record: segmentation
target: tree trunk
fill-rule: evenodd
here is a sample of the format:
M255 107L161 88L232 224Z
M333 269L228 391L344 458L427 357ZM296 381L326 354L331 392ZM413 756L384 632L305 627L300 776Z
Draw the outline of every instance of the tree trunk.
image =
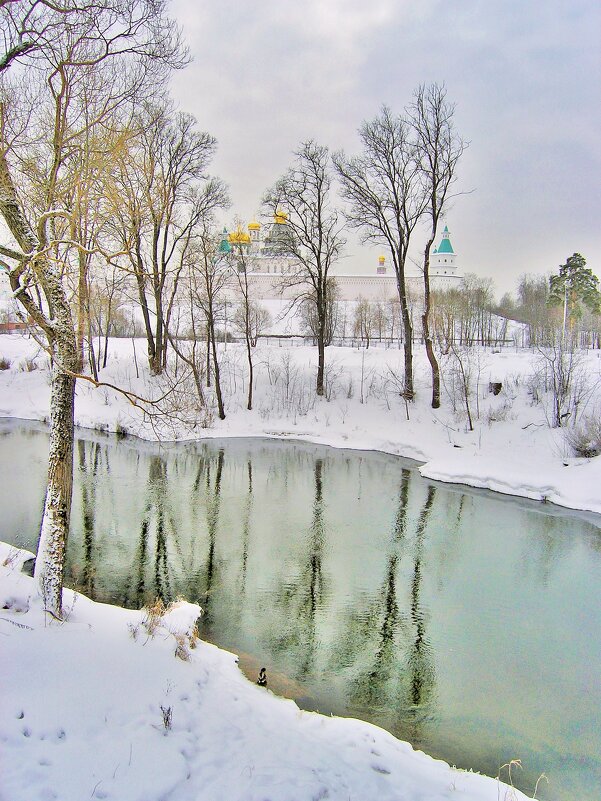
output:
M64 567L64 558L69 530L73 474L74 409L75 377L65 371L76 372L78 364L77 337L70 308L62 282L60 268L40 255L33 263L32 268L53 313L53 319L49 319L32 298L26 286L21 283L21 275L18 271L9 273L11 287L18 301L45 332L52 355L51 417L48 483L40 531L34 576L38 579L46 610L60 620L62 613L62 587ZM15 239L25 253L36 250L39 244L18 203L16 192L4 153L0 157L0 212Z
M212 350L213 364L214 368L215 388L218 406L218 414L220 419L224 420L226 416L225 414L220 381L220 370L218 361L216 341L215 342L214 322L211 316L210 329L210 341ZM252 379L252 372L251 374L251 381Z
M317 306L317 337L318 359L318 365L316 385L316 393L319 397L324 395L325 352L326 322L326 305L325 296L326 294L325 281L318 280L316 304Z
M249 367L249 382L247 406L247 410L252 410L253 390L253 371L252 350L248 328L247 326L246 331L247 359Z
M316 393L319 397L324 395L324 383L325 361L325 352L323 331L320 330L317 344L318 352L318 366L316 388Z
M424 281L424 311L422 317L422 328L426 352L431 367L432 381L432 400L431 404L432 408L437 409L440 407L440 376L439 365L434 352L433 344L429 328L429 318L431 306L430 286L429 277L429 259L430 249L434 240L433 236L427 244L424 253L424 269L423 273Z
M214 338L212 332L212 330L214 334L213 328L210 322L210 316L207 316L207 320L206 339L207 343L206 360L206 384L207 388L211 388L211 359L210 357L212 344Z
M64 564L70 521L73 475L74 407L75 379L63 371L55 358L52 370L51 401L51 416L49 454L48 481L37 551L34 576L38 580L46 611L58 619L62 619L62 591Z
M411 318L407 301L405 280L404 275L399 268L397 272L397 288L398 286L403 332L404 362L404 396L406 400L413 400L414 396L413 374L412 363L412 333Z

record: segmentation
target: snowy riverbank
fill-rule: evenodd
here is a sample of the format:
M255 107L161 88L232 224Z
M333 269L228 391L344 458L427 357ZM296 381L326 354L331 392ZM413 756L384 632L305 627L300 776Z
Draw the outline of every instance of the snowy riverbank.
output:
M454 769L417 751L379 728L357 720L333 718L299 710L293 701L280 699L244 678L232 655L192 637L199 607L182 602L160 617L100 604L65 589L66 623L47 620L33 580L20 571L29 554L0 543L0 614L2 695L0 729L3 757L1 798L13 801L81 801L88 798L118 801L295 801L338 800L351 801L443 801L490 801L526 799L521 793L495 780Z
M327 348L328 400L314 397L316 348L260 345L255 349L256 372L253 411L246 410L246 365L242 345L229 345L223 355L223 377L227 418L222 422L212 412L202 421L182 411L188 422L145 419L122 395L105 387L98 389L80 380L77 388L76 421L79 426L112 431L119 429L144 438L191 439L207 437L261 436L298 439L348 448L379 450L416 459L424 476L554 503L576 509L601 512L601 459L574 458L563 429L549 427L551 398L535 375L540 368L535 351L476 349L471 363L474 391L470 401L474 430L469 432L464 406L456 395L453 401L450 365L440 410L430 409L426 362L421 348L416 347L415 362L417 397L407 408L398 393L403 353L396 348L371 347L367 350ZM0 372L0 416L42 420L49 417L49 385L46 356L27 337L0 335L0 354L11 366ZM139 339L133 348L131 340L111 340L107 367L99 378L149 398L162 392L145 368L144 343ZM581 416L598 414L601 406L601 352L582 353L581 377L589 389L582 393ZM496 396L489 392L489 382L503 382L502 393ZM27 372L31 364L41 368ZM190 386L186 397L194 396Z

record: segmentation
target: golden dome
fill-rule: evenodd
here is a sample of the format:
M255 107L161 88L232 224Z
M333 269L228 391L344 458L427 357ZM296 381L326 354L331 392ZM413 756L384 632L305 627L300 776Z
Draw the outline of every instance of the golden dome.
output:
M255 231L260 230L261 226L261 224L255 221L253 221L248 224L248 230Z
M231 244L239 245L246 244L250 244L250 237L240 226L236 230L228 235L228 239Z
M384 265L385 261L385 256L381 255L379 258L379 263L380 265Z
M288 215L284 212L280 210L277 210L274 215L274 223L279 224L285 224L287 223Z

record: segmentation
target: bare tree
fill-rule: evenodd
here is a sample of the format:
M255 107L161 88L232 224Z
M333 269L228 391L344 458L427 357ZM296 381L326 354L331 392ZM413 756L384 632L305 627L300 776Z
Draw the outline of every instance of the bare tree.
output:
M72 221L72 211L63 205L62 180L69 175L71 153L108 122L109 113L133 100L148 83L155 84L164 78L163 65L178 60L179 43L176 31L165 16L163 4L154 0L135 0L127 4L114 0L101 3L57 4L32 1L0 4L0 18L5 47L0 59L3 76L0 130L0 213L12 238L0 245L0 256L16 299L43 333L52 364L50 444L48 480L35 568L47 611L61 618L63 571L72 497L75 381L79 365L77 337L65 276L81 252L104 253L100 242L86 245L73 238L70 226L57 227L57 221ZM17 189L23 175L23 146L37 158L42 193L33 207ZM105 87L107 100L102 115L89 120L82 116L82 87L90 79ZM29 99L17 84L23 69L38 92L35 105L29 105L28 135L14 136L12 124ZM4 102L12 95L14 104Z
M91 287L86 287L86 303L85 312L90 325L88 334L90 351L90 364L94 377L98 380L98 370L106 368L108 356L109 338L123 331L125 321L122 309L125 301L124 293L127 277L115 264L111 264L98 271L99 275L92 275ZM94 358L94 351L92 340L94 332L98 335L97 364ZM101 346L101 337L104 341Z
M219 249L217 236L209 230L205 230L201 236L196 250L193 269L190 276L191 296L194 304L191 312L194 342L198 338L195 326L195 308L201 308L205 314L207 338L207 372L210 373L210 359L212 363L219 419L225 419L225 414L216 333L216 327L227 284L230 277L231 265Z
M420 161L412 136L411 124L402 115L395 116L385 105L376 119L361 124L359 132L363 145L363 155L349 158L342 152L334 154L334 163L342 184L342 195L350 203L346 216L350 226L362 231L363 240L382 244L389 249L396 274L404 336L404 395L408 400L414 397L412 354L412 326L405 272L405 268L411 237L428 201L423 185Z
M337 330L339 306L339 293L335 277L331 275L326 282L326 298L325 305L326 319L324 343L325 347L329 346L332 342ZM317 310L317 302L314 295L303 300L300 305L300 316L304 329L314 339L314 345L318 341L320 326Z
M242 232L241 224L238 224L230 257L231 268L238 286L240 302L237 314L237 325L244 335L248 368L248 382L247 409L252 411L254 374L253 347L253 322L255 301L252 296L252 286L249 280L250 263L246 250L247 243L245 239L248 235Z
M259 337L271 323L271 316L268 310L255 300L249 298L248 311L248 316L245 303L239 304L235 310L232 319L232 323L236 329L245 334L247 327L247 317L248 323L249 338L251 347L256 347Z
M205 174L216 147L216 140L207 133L196 131L196 120L191 114L174 113L167 100L157 106L144 108L136 121L135 134L119 160L114 210L116 223L115 230L123 250L127 252L131 271L134 276L146 334L150 371L156 375L162 372L166 365L169 324L187 257L196 229L208 223L214 210L227 206L227 193L222 182Z
M368 349L372 338L375 325L375 319L374 308L370 302L364 298L359 298L355 307L353 321L353 336L358 338L365 343L366 349Z
M546 345L552 342L554 337L553 333L554 325L548 304L550 279L547 275L523 274L519 280L517 293L518 297L518 305L515 311L515 318L528 326L528 343L529 347Z
M274 215L282 208L287 215L288 236L283 244L284 252L294 258L295 266L286 283L297 288L297 300L315 304L316 332L318 355L318 366L316 384L316 394L324 396L324 380L325 350L328 333L328 281L332 265L338 260L345 242L340 214L332 203L332 176L329 164L329 149L310 140L302 144L295 154L296 160L294 164L264 196L264 205Z
M194 237L194 241L188 253L189 265L184 283L187 289L186 296L192 340L189 349L184 348L170 333L169 338L172 347L180 359L187 364L192 373L200 406L205 407L205 398L203 390L203 381L205 357L199 353L199 345L202 339L201 334L206 333L206 362L207 386L211 385L210 379L211 367L215 380L215 396L217 400L217 408L220 420L225 420L225 410L221 385L221 373L217 348L216 327L225 287L229 277L229 265L224 262L218 247L218 239L212 229L206 228Z
M430 277L429 273L430 252L436 237L439 222L449 201L451 188L455 181L457 164L467 144L454 133L454 106L446 102L446 88L435 83L428 86L421 85L415 93L414 101L410 108L410 118L415 137L418 163L427 199L425 211L430 223L430 229L423 256L424 302L422 316L422 329L427 356L430 364L432 377L432 408L440 408L440 374L439 365L434 351L429 322L431 306Z

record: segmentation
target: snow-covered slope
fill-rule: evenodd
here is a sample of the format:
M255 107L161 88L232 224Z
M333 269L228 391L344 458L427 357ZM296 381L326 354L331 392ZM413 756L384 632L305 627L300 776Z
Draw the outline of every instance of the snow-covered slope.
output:
M0 796L5 801L83 801L90 798L117 801L336 801L492 801L525 799L524 795L495 780L455 769L427 756L371 724L300 711L293 701L279 699L243 678L233 655L192 638L199 607L182 602L159 618L102 604L65 590L66 623L59 623L46 618L33 580L20 571L29 554L0 544L0 632L2 639L0 658L2 773Z

